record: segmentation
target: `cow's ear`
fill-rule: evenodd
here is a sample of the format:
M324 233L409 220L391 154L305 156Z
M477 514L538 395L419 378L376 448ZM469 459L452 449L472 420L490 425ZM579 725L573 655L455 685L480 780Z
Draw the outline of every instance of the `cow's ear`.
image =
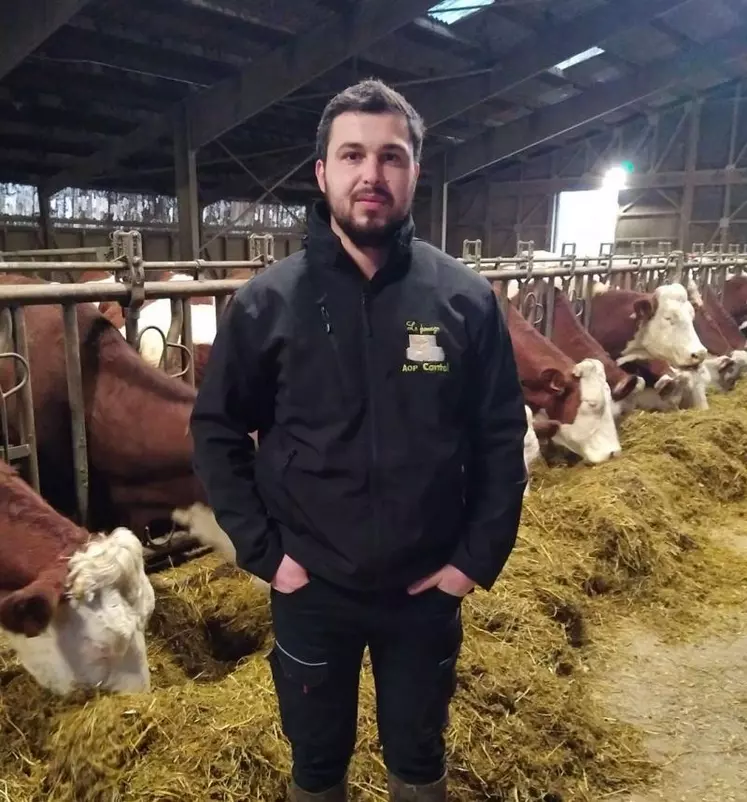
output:
M557 395L560 395L566 391L567 384L561 371L556 368L547 368L542 371L540 376L542 383L547 386L550 392Z
M643 322L653 318L655 309L654 303L655 299L651 296L648 296L638 299L634 303L634 312L637 320Z
M619 401L631 394L638 384L638 378L636 375L630 374L616 383L611 392L611 396L614 401Z
M0 625L8 631L30 637L34 637L40 634L49 626L59 600L57 593L44 582L37 580L26 587L8 594L0 603Z

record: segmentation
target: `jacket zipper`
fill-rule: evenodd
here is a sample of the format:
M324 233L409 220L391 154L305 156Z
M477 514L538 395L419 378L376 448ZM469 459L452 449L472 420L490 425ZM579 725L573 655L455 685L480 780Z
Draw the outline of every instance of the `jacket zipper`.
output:
M322 300L319 304L320 311L330 343L334 352L337 367L340 380L343 397L347 397L347 383L345 379L345 374L337 340L332 325L329 313L326 306Z
M379 530L379 520L377 499L378 493L378 454L376 408L374 388L375 384L372 367L371 352L373 341L373 334L370 313L370 295L365 289L362 294L362 308L365 334L364 339L364 346L367 383L367 393L369 405L370 421L370 445L371 471L370 494L374 524L374 533L376 542L380 543Z

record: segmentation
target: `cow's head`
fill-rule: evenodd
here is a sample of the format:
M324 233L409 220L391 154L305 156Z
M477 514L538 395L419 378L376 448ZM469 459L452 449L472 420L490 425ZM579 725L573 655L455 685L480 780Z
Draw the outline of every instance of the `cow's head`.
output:
M611 394L602 363L596 359L584 359L574 367L573 374L579 380L580 402L574 420L569 424L562 423L552 441L577 454L590 464L598 464L620 454L621 450L618 434L613 416L613 404Z
M62 598L52 598L41 577L29 586L6 597L2 604L2 621L8 639L22 664L41 685L58 694L68 693L77 688L99 688L115 692L142 692L150 689L150 678L144 632L155 605L154 591L144 570L142 545L131 531L119 527L108 536L98 535L69 558L66 588Z
M633 343L625 350L641 359L664 359L675 367L687 368L699 366L707 356L707 351L698 337L694 325L694 309L686 290L680 283L658 286L652 295L645 295L634 302L634 314L637 324L637 330Z
M539 371L537 375L530 378L523 378L521 382L525 396L535 408L544 410L551 419L569 423L574 420L580 400L578 380L570 370L565 371L555 367L548 366Z
M702 378L705 382L706 386L720 392L728 392L734 389L741 372L741 365L731 356L717 356L715 357L709 357L703 362L702 369Z

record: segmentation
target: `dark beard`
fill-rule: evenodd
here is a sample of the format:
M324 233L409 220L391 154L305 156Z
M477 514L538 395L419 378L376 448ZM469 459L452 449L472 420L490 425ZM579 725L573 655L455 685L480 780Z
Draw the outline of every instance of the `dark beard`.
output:
M381 227L373 229L357 227L349 216L336 216L328 197L324 195L331 216L337 223L339 227L355 246L359 248L382 248L390 246L395 239L399 230L409 215L409 210L402 219L391 220Z
M394 240L404 220L391 220L382 227L373 229L362 229L358 227L348 218L335 218L340 228L357 248L382 248L390 245Z

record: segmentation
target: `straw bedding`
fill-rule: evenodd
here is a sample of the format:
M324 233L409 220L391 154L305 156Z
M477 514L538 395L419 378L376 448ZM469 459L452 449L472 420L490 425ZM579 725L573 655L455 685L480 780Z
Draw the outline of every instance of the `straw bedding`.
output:
M609 719L593 700L586 669L595 656L595 631L610 631L622 615L645 615L669 637L684 637L696 623L743 599L746 564L709 538L708 521L728 515L729 505L747 498L747 387L742 383L731 395L713 398L711 411L636 415L623 424L623 457L600 467L542 468L535 475L516 550L494 591L473 593L464 603L465 639L448 740L452 797L455 802L501 801L588 802L653 779L657 768L647 761L640 733ZM158 606L149 630L154 693L130 697L83 695L62 701L39 689L7 653L0 657L0 798L14 802L213 801L278 802L284 798L290 753L281 733L266 655L272 641L267 598L246 576L210 556L153 577ZM372 683L367 664L363 672L358 750L351 770L353 800L386 800L384 772L376 737Z

